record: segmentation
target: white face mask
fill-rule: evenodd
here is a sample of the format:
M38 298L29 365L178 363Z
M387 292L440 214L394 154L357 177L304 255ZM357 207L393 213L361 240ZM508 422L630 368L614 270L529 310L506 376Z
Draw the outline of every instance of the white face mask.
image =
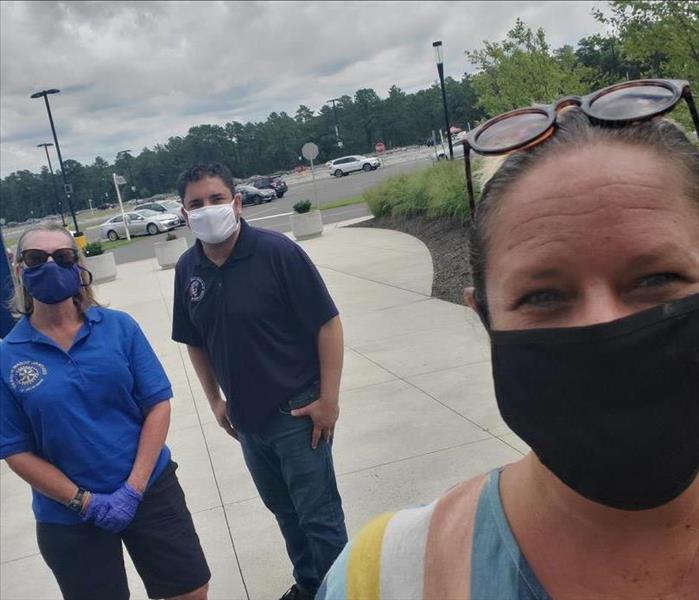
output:
M192 210L187 212L190 227L195 237L205 243L212 244L220 243L226 240L238 229L239 223L235 213L233 204L207 206Z

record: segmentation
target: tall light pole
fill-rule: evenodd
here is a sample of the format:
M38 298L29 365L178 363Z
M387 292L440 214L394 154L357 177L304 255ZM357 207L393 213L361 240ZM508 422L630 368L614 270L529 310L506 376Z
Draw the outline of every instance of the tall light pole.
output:
M78 223L71 199L72 193L72 189L67 180L66 174L52 116L48 99L48 95L59 93L59 89L49 89L31 94L30 98L33 99L43 97L45 102L55 145L59 161L63 183L64 183L64 190L74 224L76 238L80 233Z
M342 148L343 144L340 138L339 131L339 124L337 115L336 104L334 104L342 98L333 98L326 101L327 102L332 103L335 126L336 139L338 147Z
M453 149L450 131L450 125L444 80L443 55L442 41L434 41L433 45L437 67L441 88L444 112L445 117L446 131L449 147L450 159L453 159Z
M118 152L118 155L122 155L125 157L127 164L127 169L129 173L130 182L131 186L131 191L134 192L136 191L136 188L131 167L131 158L132 158L130 154L131 150L127 149Z
M63 225L65 228L66 224L63 212L63 208L58 191L56 184L51 162L48 150L47 148L55 145L51 143L42 143L37 145L37 147L43 147L45 150L50 174L54 192L56 203L56 207L60 214Z

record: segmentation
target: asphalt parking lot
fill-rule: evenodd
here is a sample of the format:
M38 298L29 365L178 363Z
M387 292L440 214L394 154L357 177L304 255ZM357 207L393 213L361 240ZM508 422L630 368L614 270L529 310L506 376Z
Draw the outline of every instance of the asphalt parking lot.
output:
M408 173L432 164L432 153L430 148L420 147L398 151L382 158L383 165L375 171L367 172L360 171L340 178L332 177L324 165L315 166L317 202L320 207L360 194L389 177L397 174ZM290 175L287 180L289 188L284 197L267 204L244 207L244 217L256 226L283 232L291 231L289 217L296 202L306 199L316 202L310 172L300 175ZM165 233L153 236L138 237L133 243L112 249L117 263L131 262L154 256L153 244L164 239ZM98 241L100 236L99 225L118 212L118 210L96 211L91 216L87 210L78 215L81 226L90 242ZM327 224L368 215L368 209L364 203L323 210L323 221ZM22 228L3 230L8 245L14 245ZM189 228L181 227L174 231L178 236L183 235L192 240ZM70 225L71 219L66 214L66 220Z
M386 160L384 165L375 171L353 173L340 179L327 175L327 169L317 168L320 172L315 180L319 206L327 205L349 197L358 195L389 177L398 174L410 172L431 165L431 157L428 151L410 153L394 162ZM289 177L289 188L284 197L263 205L244 207L244 217L255 226L283 232L291 231L289 217L293 211L292 206L300 200L307 199L314 201L312 179L308 176L299 182ZM113 249L117 264L145 259L154 256L153 244L164 239L165 234L141 237L131 244ZM362 203L323 211L323 221L327 224L368 215L369 211L366 205ZM99 227L85 229L90 241L97 240ZM191 243L191 233L187 227L181 227L175 230L176 235L186 236Z

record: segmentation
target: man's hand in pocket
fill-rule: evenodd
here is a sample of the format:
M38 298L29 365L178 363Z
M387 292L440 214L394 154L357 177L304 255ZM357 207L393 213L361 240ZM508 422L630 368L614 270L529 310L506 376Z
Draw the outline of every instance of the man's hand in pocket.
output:
M299 409L295 409L291 411L292 416L297 417L310 416L313 422L312 448L316 449L322 436L330 443L334 435L335 425L339 416L339 404L337 399L334 400L321 397L319 399L304 407Z

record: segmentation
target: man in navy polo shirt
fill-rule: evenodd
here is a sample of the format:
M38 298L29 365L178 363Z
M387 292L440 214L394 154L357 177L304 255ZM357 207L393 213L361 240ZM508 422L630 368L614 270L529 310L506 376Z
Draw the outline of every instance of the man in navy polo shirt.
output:
M343 335L338 311L314 265L300 247L285 236L271 231L253 228L241 219L242 205L227 167L218 164L194 166L181 174L177 187L184 204L184 215L198 242L181 257L176 268L172 339L187 345L189 356L219 425L242 444L243 455L262 499L278 520L294 570L295 584L283 595L284 600L313 598L322 579L348 540L333 468L331 442L339 412L338 399L343 357Z

